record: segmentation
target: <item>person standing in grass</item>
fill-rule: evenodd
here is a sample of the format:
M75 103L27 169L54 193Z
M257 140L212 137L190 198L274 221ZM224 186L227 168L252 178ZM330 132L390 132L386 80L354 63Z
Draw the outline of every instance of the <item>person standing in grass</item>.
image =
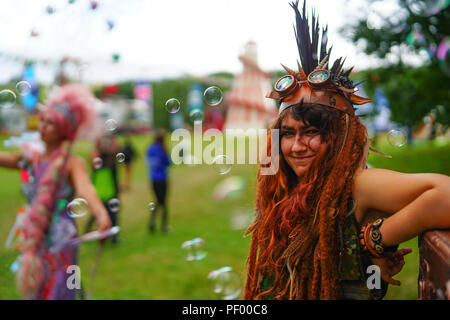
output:
M94 123L93 105L94 97L86 87L79 85L67 85L60 88L50 97L45 110L40 113L39 131L46 150L42 153L30 159L19 153L0 153L0 166L15 169L21 169L21 176L23 183L29 186L26 196L29 203L22 231L23 239L20 245L22 253L17 278L18 287L25 299L75 299L76 289L68 289L67 281L70 274L66 273L68 266L77 264L77 247L70 243L77 235L76 224L67 206L76 195L84 200L96 218L100 232L111 228L111 222L105 209L89 179L86 166L82 159L72 154L71 150L78 133L86 132ZM83 207L71 208L79 212L85 211ZM74 205L83 206L83 202Z
M122 151L124 153L125 157L124 163L125 165L125 180L123 189L124 191L129 189L131 185L132 163L135 159L136 155L136 152L131 141L131 136L129 132L128 131L125 135L125 142Z
M288 74L279 79L267 97L280 101L279 115L268 134L267 153L271 157L270 163L261 165L258 172L255 219L245 234L252 236L247 264L248 269L243 299L383 299L389 284L400 285L393 277L403 268L405 255L412 251L408 248L398 250L398 245L430 229L450 229L450 179L447 175L429 173L407 174L383 169L367 168L366 164L369 150L380 152L369 147L366 128L355 114L353 104L360 105L371 101L355 94L355 86L349 78L351 69L344 71L341 58L328 66L327 33L321 35L316 16L311 28L305 13L305 4L301 14L297 1L291 4L296 16L295 32L300 58L297 72L285 67ZM372 272L367 270L379 270L380 285L367 285ZM271 150L281 150L276 154L270 154ZM280 148L272 148L273 143Z
M147 163L149 167L149 175L152 187L157 200L156 207L151 207L151 213L149 225L149 232L153 233L155 231L156 217L160 208L162 211L162 232L167 234L169 232L168 219L168 212L166 200L168 187L168 168L171 163L164 142L165 130L161 129L158 129L155 134L155 142L149 146L146 153L147 159Z
M112 134L100 137L96 142L95 146L91 154L91 160L93 168L91 179L99 197L107 210L113 226L118 226L120 207L118 203L120 195L120 193L117 170L117 156L121 151L120 145L118 144L116 136ZM91 216L87 224L86 223L85 233L89 232L94 222L94 217ZM115 244L121 241L116 233L111 240Z

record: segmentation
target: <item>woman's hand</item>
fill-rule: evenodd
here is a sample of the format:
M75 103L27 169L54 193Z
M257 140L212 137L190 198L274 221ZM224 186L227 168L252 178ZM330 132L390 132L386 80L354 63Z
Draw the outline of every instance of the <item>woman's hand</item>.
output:
M401 282L392 278L394 276L399 273L402 269L405 263L404 258L405 255L410 253L413 251L409 248L405 248L396 251L396 252L389 256L381 259L377 258L371 258L373 264L379 266L381 274L381 278L387 283L399 286Z
M18 164L21 157L22 156L20 152L13 152L15 153L9 152L0 152L0 167L10 168L13 169L17 169L19 168Z
M105 231L111 228L112 226L111 220L107 214L102 214L99 216L97 216L98 231L101 232Z
M71 174L70 176L77 194L88 202L88 205L96 219L100 232L104 231L112 227L112 224L108 214L103 204L97 195L97 193L88 176L86 167L84 163L80 158L72 156L69 165L69 171Z
M384 245L389 246L405 242L430 229L445 229L450 228L450 196L450 177L442 174L428 173L421 173L407 174L384 169L371 168L362 171L355 177L354 184L353 196L358 206L355 214L358 224L365 220L367 214L374 210L386 213L388 217L380 228Z

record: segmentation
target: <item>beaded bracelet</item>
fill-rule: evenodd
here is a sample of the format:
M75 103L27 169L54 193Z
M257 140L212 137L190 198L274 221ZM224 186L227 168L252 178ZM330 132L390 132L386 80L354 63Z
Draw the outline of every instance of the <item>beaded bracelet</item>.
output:
M389 246L385 246L382 242L382 237L381 233L379 229L385 219L381 218L373 222L366 225L362 227L359 235L360 241L364 251L368 251L371 256L378 258L383 258L392 254L398 249L398 245ZM374 244L373 248L370 244L371 240Z

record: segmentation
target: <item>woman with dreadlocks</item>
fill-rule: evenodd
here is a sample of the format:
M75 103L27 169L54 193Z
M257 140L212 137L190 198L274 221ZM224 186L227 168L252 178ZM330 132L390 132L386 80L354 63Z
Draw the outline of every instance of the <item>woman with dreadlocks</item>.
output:
M271 154L271 163L259 167L255 220L246 232L252 236L248 261L248 270L243 299L380 299L385 295L388 283L400 286L399 281L392 278L404 265L403 256L412 251L408 248L397 250L399 244L412 238L428 229L450 228L450 178L439 174L407 174L381 169L365 169L369 150L382 153L369 147L366 129L355 114L353 104L359 105L371 100L355 95L356 89L349 77L351 69L343 72L341 59L336 60L329 70L326 36L319 43L320 31L316 17L312 17L311 31L305 13L305 3L301 14L297 2L291 4L296 14L295 32L301 61L296 72L283 66L289 74L279 79L267 97L280 100L279 116L272 126L268 138L267 155L272 149L271 143L279 144L280 154ZM366 283L368 276L366 272L369 265L378 265L382 280L381 288L369 289ZM265 170L275 162L277 170L268 175ZM280 133L277 139L275 131Z
M70 242L77 236L76 224L72 216L67 212L66 208L76 194L87 201L89 207L97 219L100 232L112 227L109 216L90 182L84 162L78 157L71 154L71 147L78 133L87 132L87 128L92 127L94 118L93 109L93 96L87 88L79 85L68 85L60 88L49 100L46 109L40 113L39 131L46 150L42 153L31 158L19 153L0 153L0 166L17 169L21 169L21 177L24 185L25 195L29 204L22 230L23 239L20 245L22 255L17 276L18 286L25 299L74 299L76 290L68 288L67 280L70 275L66 272L69 265L76 265L77 257L77 247Z

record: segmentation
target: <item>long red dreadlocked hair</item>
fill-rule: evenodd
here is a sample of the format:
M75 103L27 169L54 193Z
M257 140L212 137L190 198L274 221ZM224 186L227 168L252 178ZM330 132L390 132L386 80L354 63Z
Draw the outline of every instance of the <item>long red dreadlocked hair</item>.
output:
M290 107L283 111L270 129L280 129L283 120L290 114L295 119L318 128L322 139L327 144L327 151L322 159L317 159L303 176L297 177L280 152L279 159L279 171L273 175L261 175L261 168L271 165L260 165L257 182L256 215L246 234L252 234L249 257L247 261L248 270L243 299L340 299L340 291L338 269L339 247L339 228L342 228L351 198L354 176L358 169L365 165L368 139L365 128L357 116L350 116L340 111L320 105L300 105ZM263 282L268 277L274 277L273 285L264 289ZM270 153L271 137L269 132L268 137L267 152Z

